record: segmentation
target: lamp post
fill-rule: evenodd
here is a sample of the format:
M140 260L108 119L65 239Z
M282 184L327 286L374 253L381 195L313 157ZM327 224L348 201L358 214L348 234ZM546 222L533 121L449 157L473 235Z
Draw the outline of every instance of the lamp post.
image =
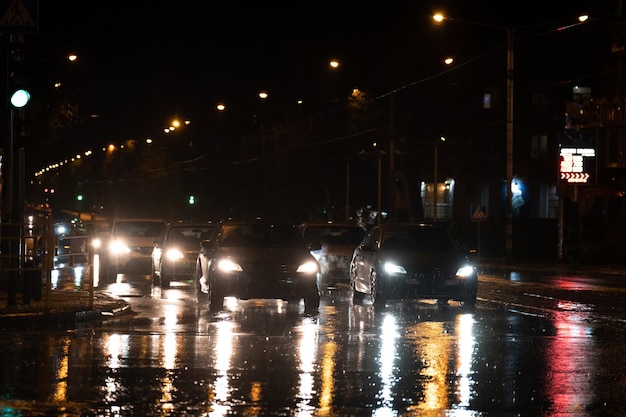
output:
M512 261L512 254L513 230L512 221L513 217L512 202L513 165L514 115L513 107L514 99L514 55L513 32L517 28L467 20L447 17L440 13L433 15L433 19L436 23L440 23L446 20L492 28L505 31L507 36L506 71L506 197L507 201L506 208L505 241L505 256L507 264ZM578 17L578 23L571 24L557 29L558 30L570 28L583 23L588 20L588 15L582 15Z
M346 163L346 180L345 211L345 221L348 222L350 218L350 164L351 160L349 156Z
M261 108L260 115L260 128L261 150L263 183L265 215L270 216L270 202L268 180L267 145L265 126L264 108ZM258 92L258 97L261 102L268 100L270 94L266 91L263 90Z
M445 142L446 138L442 136L435 142L434 151L434 179L433 186L434 184L433 193L433 223L437 223L437 215L438 193L438 146L439 142Z
M442 14L438 13L432 17L435 22L440 23L444 20L454 21L493 28L505 31L507 36L506 73L506 197L507 201L506 208L505 241L505 254L506 262L509 263L512 259L512 196L511 185L513 178L513 127L514 123L513 108L514 76L513 37L513 29L509 27L465 20L447 17ZM436 213L434 217L436 220Z

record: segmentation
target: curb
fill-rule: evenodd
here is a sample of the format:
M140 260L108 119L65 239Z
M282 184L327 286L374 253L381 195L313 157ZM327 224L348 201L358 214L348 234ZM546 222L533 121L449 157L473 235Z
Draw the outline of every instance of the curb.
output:
M91 322L119 316L130 312L130 305L126 304L121 307L118 301L115 308L95 308L91 310L64 311L44 312L14 313L0 315L0 328L6 329L51 327L70 328L78 324Z

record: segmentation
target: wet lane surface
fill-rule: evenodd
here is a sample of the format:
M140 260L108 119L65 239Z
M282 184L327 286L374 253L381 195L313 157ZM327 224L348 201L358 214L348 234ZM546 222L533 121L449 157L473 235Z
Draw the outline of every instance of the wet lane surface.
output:
M383 309L351 305L346 290L323 297L318 316L304 315L303 306L272 300L236 301L228 298L223 311L216 313L196 304L190 284L176 283L168 290L151 289L145 278L135 278L109 285L106 290L123 295L132 306L132 314L67 331L4 331L0 354L2 374L1 404L6 415L127 416L193 415L382 416L529 416L546 415L579 416L624 416L626 354L624 325L588 318L596 308L583 300L577 308L557 308L565 300L557 297L527 309L523 305L505 301L508 297L538 299L527 294L544 294L545 286L507 289L507 283L486 276L475 312L467 312L454 303L441 309L433 302L391 302Z

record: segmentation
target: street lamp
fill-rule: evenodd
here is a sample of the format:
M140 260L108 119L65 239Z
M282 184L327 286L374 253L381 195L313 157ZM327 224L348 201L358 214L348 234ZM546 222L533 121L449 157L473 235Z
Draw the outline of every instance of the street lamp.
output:
M505 256L507 264L512 261L512 221L513 215L512 204L513 164L513 129L514 121L513 104L514 82L514 63L513 40L513 33L516 28L468 20L447 17L440 13L436 13L432 18L436 23L440 23L446 20L492 28L505 31L507 36L506 73L506 136L506 191L507 195L506 214L505 237ZM570 25L558 28L558 30L562 30L582 24L588 20L588 15L585 14L578 17L578 22ZM532 25L524 25L527 27Z

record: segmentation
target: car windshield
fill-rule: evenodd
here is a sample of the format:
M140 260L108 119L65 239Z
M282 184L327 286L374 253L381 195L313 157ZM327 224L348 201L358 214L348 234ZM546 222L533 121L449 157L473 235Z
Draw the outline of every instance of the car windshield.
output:
M404 250L430 252L455 252L460 249L456 241L443 229L429 228L417 228L415 229L399 229L386 231L383 235L381 249L386 250Z
M236 225L225 225L222 232L221 246L228 247L295 247L302 246L303 242L300 238L295 228L290 225L262 224L240 224Z
M115 232L117 236L138 237L156 237L161 236L166 226L165 222L153 221L155 222L147 221L136 221L138 222L129 221L127 222L118 222L115 227Z
M364 230L358 227L325 226L310 226L306 228L304 235L305 240L310 243L317 242L329 244L358 246L357 245L362 241L365 234Z
M199 241L208 239L214 227L212 226L206 226L195 225L191 226L176 226L172 227L168 230L166 239L169 244L175 244L188 245L196 247Z

